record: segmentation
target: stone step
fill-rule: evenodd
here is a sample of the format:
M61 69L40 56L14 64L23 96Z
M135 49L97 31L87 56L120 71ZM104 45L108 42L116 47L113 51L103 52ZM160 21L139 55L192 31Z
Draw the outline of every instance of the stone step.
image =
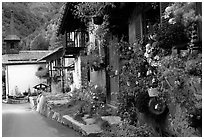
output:
M62 119L63 123L63 124L67 125L77 131L81 133L85 136L97 136L98 133L99 135L102 131L100 127L96 124L85 125L75 120L71 117L68 115L64 115Z

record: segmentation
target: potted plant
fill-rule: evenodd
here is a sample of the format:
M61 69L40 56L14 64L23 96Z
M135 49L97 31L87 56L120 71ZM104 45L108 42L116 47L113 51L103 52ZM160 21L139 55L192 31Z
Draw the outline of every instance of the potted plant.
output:
M49 73L48 68L47 68L43 66L39 66L37 72L35 74L37 77L42 78L48 78L49 77Z
M93 23L97 25L101 25L103 22L103 16L96 15L92 17L93 19Z
M148 105L149 109L149 113L150 112L155 115L159 115L163 114L166 109L166 105L164 101L161 99L157 97L154 97L150 99Z

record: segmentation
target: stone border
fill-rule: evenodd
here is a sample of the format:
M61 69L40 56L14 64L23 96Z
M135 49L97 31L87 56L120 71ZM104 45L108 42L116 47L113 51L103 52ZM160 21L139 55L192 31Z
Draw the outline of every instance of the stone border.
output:
M30 106L34 111L37 107L37 96L33 97L35 96L31 97L29 97Z
M20 99L15 99L7 98L6 103L11 104L20 104L27 103L28 102L28 98Z
M97 124L94 119L87 119L84 117L87 124L83 124L79 122L72 117L68 115L62 115L59 113L53 110L51 106L47 101L40 102L37 104L37 100L46 100L44 99L43 99L35 97L36 98L29 98L31 107L34 109L35 109L39 106L36 105L40 105L43 107L37 111L42 115L50 119L55 120L60 123L71 128L76 131L82 134L82 136L96 137L100 135L101 134L103 130L101 129L100 125ZM111 125L120 123L121 118L116 116L106 116L101 118L104 119L102 120L108 121ZM43 95L42 97L44 97Z
M43 105L41 101L37 104L37 100L42 100L37 97L30 97L29 99L31 107L34 110L36 110L38 106L36 105L40 104L42 106L43 106L41 110L38 111L40 114L50 119L55 120L60 123L73 129L78 132L82 134L82 136L98 136L102 131L100 127L96 124L86 125L79 122L74 119L68 115L61 115L60 113L53 111L51 107L47 102L48 101L43 102L44 103Z
M75 119L68 115L61 115L60 113L53 111L49 105L47 104L44 106L47 107L43 110L46 110L42 113L41 114L51 119L55 120L60 123L64 125L69 127L82 134L82 136L97 136L102 132L101 128L97 125L96 124L88 125L83 124L75 120Z

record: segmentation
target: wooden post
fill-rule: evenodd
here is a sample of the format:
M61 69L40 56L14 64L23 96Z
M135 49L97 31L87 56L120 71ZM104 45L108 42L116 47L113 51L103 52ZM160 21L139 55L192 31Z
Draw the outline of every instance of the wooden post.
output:
M64 57L62 56L61 60L61 64L62 68L60 68L61 70L61 76L62 88L62 92L65 93L64 84L64 67L63 69L64 65Z
M62 68L61 68L62 76L61 74L62 78L61 77L62 85L62 92L65 93L65 89L64 86L65 88L64 81L64 70L66 69L63 68L65 65L65 61L64 57L66 52L67 42L67 31L65 31L65 46L63 46L63 52L61 60L61 64Z
M52 71L52 61L50 61L50 67L51 73L50 86L50 92L52 92L52 86L51 88L52 82L52 74L53 76Z
M111 99L111 95L110 92L111 94L110 89L110 80L109 73L107 72L109 72L107 68L109 65L109 48L106 44L105 46L105 66L106 64L105 68L106 66L105 70L106 84L106 103L110 103Z

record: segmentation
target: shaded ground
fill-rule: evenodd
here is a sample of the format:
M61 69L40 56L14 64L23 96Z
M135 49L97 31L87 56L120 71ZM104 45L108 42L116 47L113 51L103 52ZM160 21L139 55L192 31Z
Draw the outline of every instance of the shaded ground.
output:
M2 136L5 137L9 137L7 136L14 137L80 137L79 133L78 133L71 129L62 125L56 121L47 118L42 116L35 111L31 110L28 103L26 104L2 104Z

